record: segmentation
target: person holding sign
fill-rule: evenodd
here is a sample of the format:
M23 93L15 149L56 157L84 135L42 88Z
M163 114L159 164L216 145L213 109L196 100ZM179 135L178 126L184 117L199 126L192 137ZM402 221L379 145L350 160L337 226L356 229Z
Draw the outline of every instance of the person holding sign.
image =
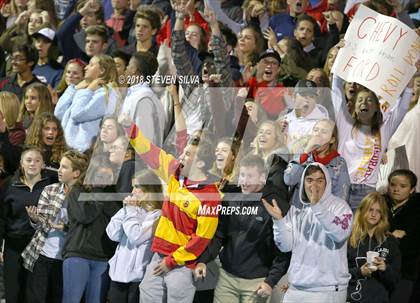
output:
M394 107L392 107L384 118L381 111L378 96L372 91L366 88L359 90L355 97L354 112L350 114L346 105L345 98L343 91L343 80L334 74L332 86L332 100L338 129L339 139L339 146L338 151L346 161L348 166L351 182L349 203L354 212L363 198L369 193L375 191L375 187L378 179L379 169L381 159L391 137L404 117L408 110L412 94L413 83L411 81L408 85Z

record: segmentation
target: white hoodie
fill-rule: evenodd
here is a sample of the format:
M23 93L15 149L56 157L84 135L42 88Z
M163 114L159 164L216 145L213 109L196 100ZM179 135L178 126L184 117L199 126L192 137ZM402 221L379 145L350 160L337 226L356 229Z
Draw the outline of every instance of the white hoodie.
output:
M307 166L302 176L301 184L304 184L304 175L310 166L317 165L321 167L326 177L326 187L324 193L319 202L312 206L303 199L304 186L301 186L299 194L300 204L292 205L286 216L280 220L274 220L274 240L281 252L292 252L291 262L288 271L288 281L294 288L307 291L330 291L346 289L351 276L348 271L347 254L347 240L351 233L352 217L352 212L346 201L331 194L331 181L328 171L324 165L315 162Z

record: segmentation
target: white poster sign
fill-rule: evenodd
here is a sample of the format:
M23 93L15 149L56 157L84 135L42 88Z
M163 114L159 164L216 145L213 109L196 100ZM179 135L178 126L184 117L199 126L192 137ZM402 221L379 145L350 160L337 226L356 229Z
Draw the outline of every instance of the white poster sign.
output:
M333 72L348 82L357 82L375 92L379 98L393 105L416 71L415 64L420 55L420 39L416 32L395 18L382 15L361 4L349 27L345 35L345 46L339 52L332 69Z

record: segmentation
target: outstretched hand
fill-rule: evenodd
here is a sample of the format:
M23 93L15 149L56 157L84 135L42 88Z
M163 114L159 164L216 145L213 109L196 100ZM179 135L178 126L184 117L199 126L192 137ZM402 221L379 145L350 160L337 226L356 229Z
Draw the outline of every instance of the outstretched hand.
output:
M184 15L187 13L187 9L190 5L192 0L187 0L189 1L183 0L171 0L171 5L173 9L177 14L181 14Z
M264 31L263 35L265 39L266 39L268 43L268 47L273 49L276 47L277 43L277 38L275 33L271 27L269 27Z
M210 25L210 27L218 26L218 22L216 16L214 12L211 8L209 8L206 1L203 3L205 4L204 13L204 18L206 22Z
M83 16L95 13L97 11L100 9L100 5L97 1L93 0L88 0L85 4L79 11L79 13Z
M278 205L276 200L274 199L272 199L272 204L274 205L269 204L263 197L262 202L263 204L269 214L274 218L279 220L283 218L283 215L281 210Z

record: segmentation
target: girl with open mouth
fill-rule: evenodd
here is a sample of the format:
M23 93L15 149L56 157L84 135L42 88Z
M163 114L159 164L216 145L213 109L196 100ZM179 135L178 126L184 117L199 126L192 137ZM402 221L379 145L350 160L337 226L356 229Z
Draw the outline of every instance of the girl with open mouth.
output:
M411 81L401 95L392 109L388 112L386 116L382 115L378 96L372 91L366 88L360 89L355 96L354 110L350 114L346 101L345 95L342 89L344 80L334 74L332 86L332 98L339 135L339 143L338 150L347 163L351 181L349 202L354 212L359 205L362 198L371 192L375 191L381 159L388 145L389 140L403 119L408 110L412 94L413 83Z

